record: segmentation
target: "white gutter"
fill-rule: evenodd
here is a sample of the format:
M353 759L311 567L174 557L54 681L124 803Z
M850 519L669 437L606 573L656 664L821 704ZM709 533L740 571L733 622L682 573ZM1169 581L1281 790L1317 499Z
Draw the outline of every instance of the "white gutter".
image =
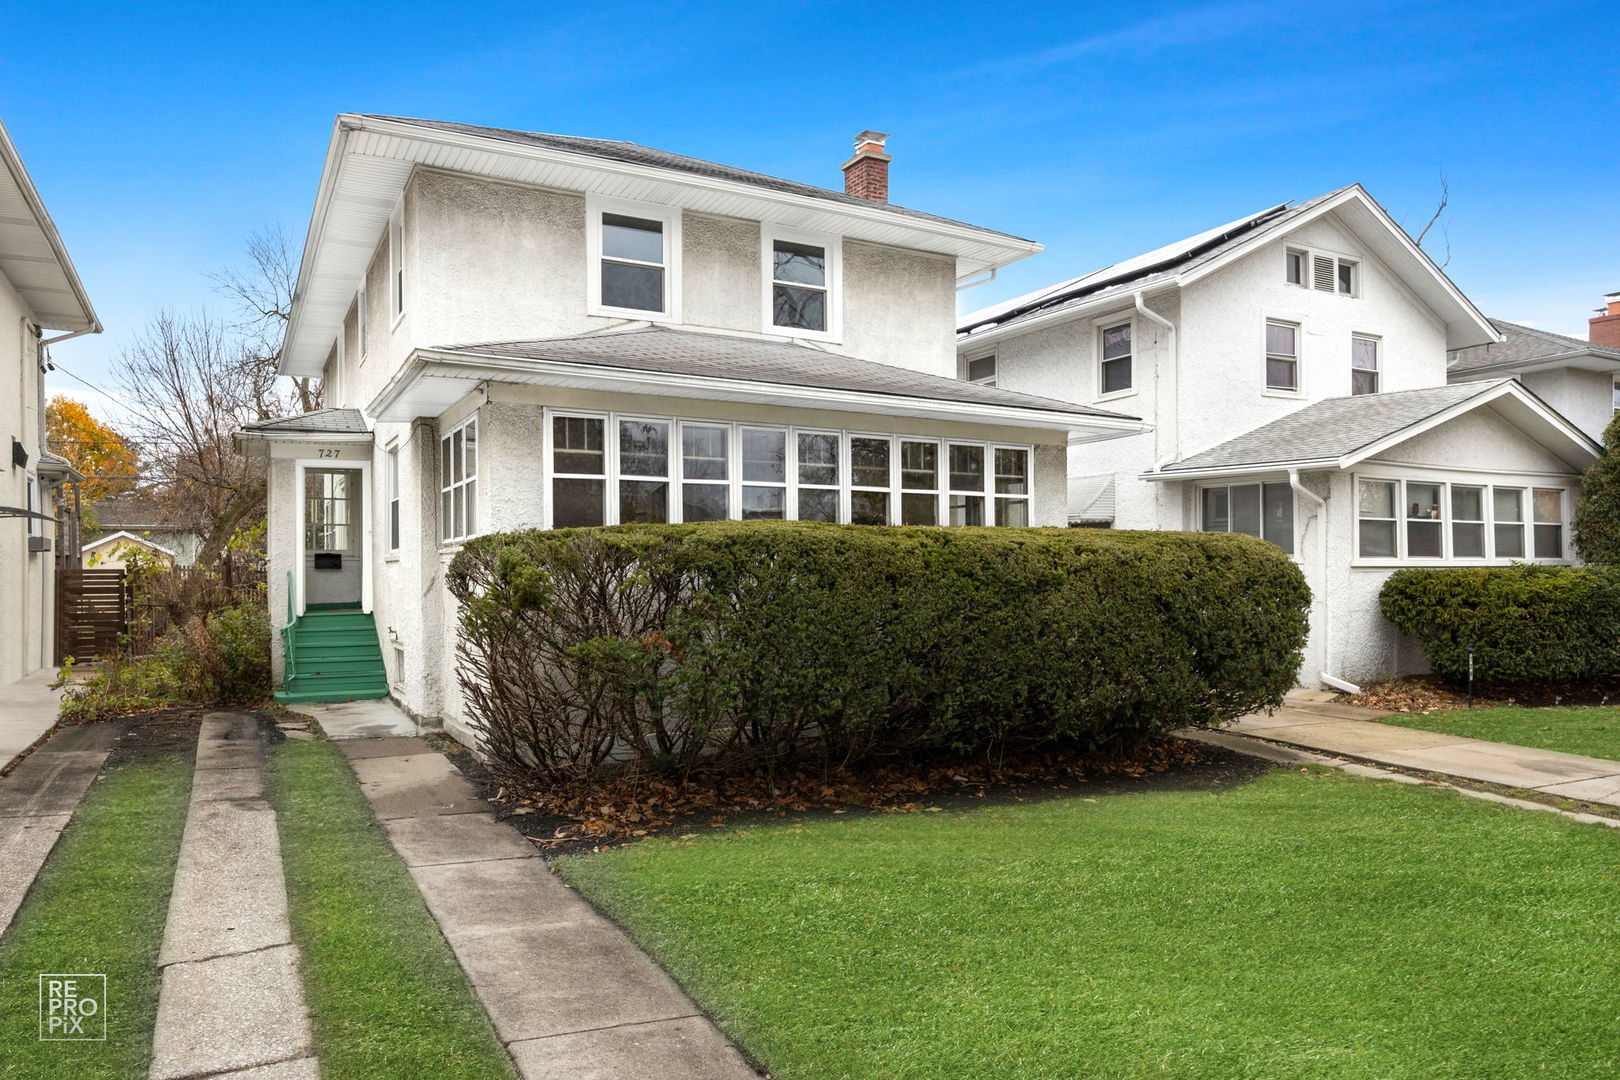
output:
M38 343L38 347L42 350L54 344L90 334L102 332L102 328L97 321L93 327L70 332L46 339L41 339Z
M1178 340L1175 327L1170 321L1145 306L1143 291L1137 291L1132 296L1134 307L1138 313L1164 328L1166 334L1168 357L1168 369L1163 363L1155 365L1155 377L1161 402L1157 409L1158 415L1166 420L1159 425L1161 436L1160 454L1155 466L1156 471L1179 457L1179 370ZM1168 413L1165 408L1164 401L1168 401ZM1167 370L1169 378L1163 378Z
M1327 610L1328 605L1327 594L1326 501L1304 486L1297 467L1288 470L1288 482L1295 493L1308 499L1316 505L1317 539L1319 578L1322 588L1320 597L1322 614L1320 622L1322 656L1324 669L1331 666L1330 635L1331 619ZM1359 693L1361 688L1355 684L1332 675L1323 669L1318 676L1320 681L1330 687L1349 693Z

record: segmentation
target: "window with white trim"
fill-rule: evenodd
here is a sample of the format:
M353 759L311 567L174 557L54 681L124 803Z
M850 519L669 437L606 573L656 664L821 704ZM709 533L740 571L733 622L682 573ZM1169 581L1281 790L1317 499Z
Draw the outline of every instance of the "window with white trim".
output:
M967 360L964 365L962 379L977 384L991 386L997 385L997 357L992 354Z
M1304 286L1305 282L1305 267L1307 256L1306 252L1295 249L1286 249L1285 254L1285 279L1288 284Z
M1265 375L1265 387L1270 390L1296 392L1300 389L1298 343L1299 328L1297 324L1268 320L1265 325L1266 342Z
M687 522L715 521L730 519L730 424L682 422L680 426L682 463L681 520Z
M1613 384L1612 397L1612 403L1614 411L1620 411L1620 379L1616 379Z
M388 232L390 306L391 317L397 321L404 311L403 252L403 225L402 212L397 211L390 220Z
M367 297L364 285L357 290L356 303L357 347L360 363L363 364L368 352L366 330L366 309Z
M744 427L739 428L741 467L740 517L744 520L781 520L787 517L787 430L780 428Z
M475 535L477 531L477 452L478 424L476 414L459 424L441 438L440 471L441 493L441 540L456 541Z
M312 470L305 471L305 547L307 551L344 552L350 550L350 530L352 515L349 471Z
M986 447L978 444L950 443L948 447L948 524L955 526L982 526L986 524L985 505L986 497Z
M797 462L797 516L799 520L827 522L838 522L840 518L840 450L842 439L838 433L801 431L796 434Z
M28 472L25 476L25 508L30 514L43 512L41 492L37 474ZM43 535L44 521L29 515L26 519L27 525L27 536Z
M617 421L618 437L618 522L623 523L667 523L670 519L670 458L671 422L667 420L621 418ZM606 469L606 460L602 457L600 467ZM604 508L598 507L594 510L600 516Z
M385 462L385 491L387 507L387 549L396 552L400 547L401 530L400 525L400 496L399 447L393 446L386 451Z
M1310 253L1311 280L1310 285L1315 290L1354 297L1358 292L1359 264L1357 260L1319 252Z
M1128 322L1114 326L1102 328L1099 335L1100 339L1099 392L1103 396L1130 391L1133 385L1132 356L1132 324Z
M900 443L900 523L904 525L933 526L939 524L940 446L938 440L921 440L903 439Z
M889 525L890 498L892 487L891 462L892 439L888 437L852 436L850 440L850 471L851 479L850 524Z
M1356 478L1356 555L1357 559L1422 563L1513 561L1565 561L1570 499L1565 489L1470 481L1450 482L1428 479Z
M1377 338L1363 335L1353 335L1351 339L1351 383L1352 395L1375 394L1379 392L1379 357L1380 343Z
M1023 448L997 447L994 451L995 524L999 526L1024 527L1029 524L1029 451Z
M656 317L677 321L678 276L680 253L680 212L677 208L593 198L588 200L588 302L592 313L643 318Z
M557 415L552 418L552 455L551 509L552 525L556 528L599 526L607 523L607 458L605 440L606 421L603 417Z
M1291 485L1285 482L1272 482L1207 486L1200 489L1200 530L1212 532L1233 532L1265 539L1289 554L1294 553L1294 497Z
M795 336L835 338L839 331L840 240L834 236L786 231L766 226L762 232L763 274L765 282L765 323L778 331Z

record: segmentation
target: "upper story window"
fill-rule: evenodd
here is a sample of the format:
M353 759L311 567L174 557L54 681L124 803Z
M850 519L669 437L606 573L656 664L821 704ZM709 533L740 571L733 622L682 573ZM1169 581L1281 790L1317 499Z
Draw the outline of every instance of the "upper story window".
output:
M391 317L396 321L403 315L404 308L403 243L403 223L402 212L396 212L390 221L388 235L390 306Z
M1284 254L1285 264L1284 268L1285 280L1289 284L1342 295L1354 296L1359 294L1359 264L1357 260L1329 253L1308 251L1303 249L1287 248Z
M356 315L357 349L361 363L365 360L367 353L366 320L366 308L367 298L365 288L363 284L357 292L356 301Z
M839 332L839 244L836 237L784 232L767 227L763 233L766 320L769 326L794 336L836 338Z
M1294 498L1291 484L1285 483L1257 483L1203 487L1200 492L1200 529L1204 531L1240 533L1265 539L1292 555L1294 551Z
M1617 411L1620 411L1620 379L1616 379L1613 384L1612 399L1613 408Z
M396 552L400 546L401 529L400 524L400 493L399 448L394 446L387 449L385 460L385 492L387 504L387 549Z
M676 208L592 199L588 201L589 305L592 313L645 318L658 317L678 321L678 275L680 246L680 215Z
M997 359L995 355L989 355L967 360L964 366L963 377L966 381L978 384L990 386L997 386Z
M1353 395L1375 394L1379 392L1380 367L1379 362L1379 340L1371 337L1356 335L1351 338L1351 387Z
M1298 343L1299 328L1296 324L1268 321L1266 325L1266 361L1265 384L1267 389L1294 392L1300 390Z
M1132 323L1127 323L1103 328L1100 332L1101 351L1100 368L1100 394L1104 396L1131 390L1133 386L1132 345Z
M1303 285L1305 280L1305 266L1307 254L1301 250L1290 249L1285 252L1285 272L1286 280L1289 284Z
M447 541L460 540L477 533L477 453L478 425L476 414L454 428L441 438L441 538Z
M1540 560L1565 561L1569 496L1560 488L1528 488L1520 484L1450 483L1429 480L1357 478L1356 558L1414 562Z

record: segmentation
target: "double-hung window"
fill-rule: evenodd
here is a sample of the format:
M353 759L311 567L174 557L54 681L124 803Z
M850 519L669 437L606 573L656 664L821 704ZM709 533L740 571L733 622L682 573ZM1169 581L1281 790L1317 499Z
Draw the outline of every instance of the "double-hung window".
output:
M594 314L678 320L678 281L680 242L680 213L674 208L592 199L588 200L589 306Z
M939 524L940 446L937 441L904 440L900 441L901 525L935 526Z
M741 449L741 498L740 515L744 520L785 519L787 512L787 433L785 429L742 427L739 434Z
M389 224L388 235L390 315L395 322L403 315L405 299L404 294L403 251L403 222L402 211L396 211Z
M892 487L891 464L892 439L885 437L852 436L850 442L851 505L850 522L854 524L879 525L889 524L889 504Z
M1450 483L1428 479L1357 478L1356 485L1356 558L1424 562L1456 561L1565 560L1568 494L1562 489L1487 484L1475 481Z
M767 228L762 236L766 290L766 322L768 326L795 336L836 338L838 331L839 238L815 234L785 233Z
M799 520L826 522L837 522L840 518L840 451L841 437L835 432L798 432L797 437L797 515Z
M1251 483L1203 487L1200 493L1200 527L1202 531L1239 533L1265 539L1292 555L1294 548L1294 504L1292 487L1287 483Z
M25 509L31 514L26 520L27 524L26 529L27 535L32 536L43 535L43 521L31 515L42 512L42 502L39 482L36 474L28 473L25 477Z
M985 504L986 496L986 449L983 445L954 443L948 445L948 482L950 491L948 499L949 524L955 526L982 526L986 524Z
M366 311L367 297L365 286L363 284L358 290L356 296L356 315L357 347L360 363L364 363L368 351L366 331L367 327L367 315Z
M1299 328L1297 324L1268 320L1265 325L1265 385L1267 389L1292 392L1300 390L1298 344Z
M623 523L667 523L670 519L670 421L620 418L618 422L618 522Z
M727 424L683 423L681 427L682 478L682 520L688 522L725 520L730 517L729 448L731 429Z
M400 547L401 532L400 521L400 481L399 466L400 460L398 446L387 449L385 460L385 492L387 504L387 550L396 552Z
M551 508L552 526L558 528L598 526L606 523L606 421L602 417L557 415L552 418L552 461Z
M1133 385L1132 354L1132 324L1128 322L1104 328L1100 330L1101 357L1100 362L1100 394L1104 396L1129 391Z
M1029 524L1029 450L1018 448L998 447L994 449L995 524L999 526L1023 527Z
M1352 395L1375 394L1379 392L1379 340L1370 336L1353 335L1351 339L1351 385Z
M478 421L474 414L441 438L441 538L447 541L461 540L477 533L477 455Z

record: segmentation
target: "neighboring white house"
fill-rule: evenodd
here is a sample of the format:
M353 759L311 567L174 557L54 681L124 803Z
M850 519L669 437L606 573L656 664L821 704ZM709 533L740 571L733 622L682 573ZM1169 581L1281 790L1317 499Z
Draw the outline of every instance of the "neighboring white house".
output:
M1447 375L1452 383L1513 377L1598 442L1620 405L1620 348L1500 320L1491 319L1502 340L1452 351Z
M1069 447L1071 524L1245 532L1274 542L1299 560L1315 598L1302 683L1342 687L1423 667L1415 648L1380 616L1376 595L1393 567L1573 560L1569 525L1578 477L1599 451L1589 435L1519 383L1501 378L1448 385L1448 356L1501 347L1504 337L1358 184L1297 205L1280 205L1111 267L963 317L958 338L959 374L964 380L1140 415L1153 430L1107 443Z
M80 552L82 568L123 569L128 566L132 554L138 554L144 558L160 561L169 566L179 565L179 553L150 539L121 529L83 545Z
M0 687L54 663L56 492L61 482L83 478L63 459L46 451L43 372L48 345L102 329L61 239L4 126L0 124L0 432L5 458L0 464ZM45 330L62 331L54 337L44 338Z
M463 708L454 673L455 605L443 585L445 569L463 539L492 530L628 522L780 517L863 523L1062 524L1066 519L1066 445L1143 431L1131 412L963 383L955 378L955 293L959 284L1040 250L1032 241L888 204L885 135L863 132L844 167L846 191L828 190L625 143L375 116L340 115L332 138L305 249L280 371L324 378L325 410L245 428L239 445L268 461L271 614L305 613L351 604L376 615L390 693L412 712L457 726ZM298 681L311 669L296 645Z

